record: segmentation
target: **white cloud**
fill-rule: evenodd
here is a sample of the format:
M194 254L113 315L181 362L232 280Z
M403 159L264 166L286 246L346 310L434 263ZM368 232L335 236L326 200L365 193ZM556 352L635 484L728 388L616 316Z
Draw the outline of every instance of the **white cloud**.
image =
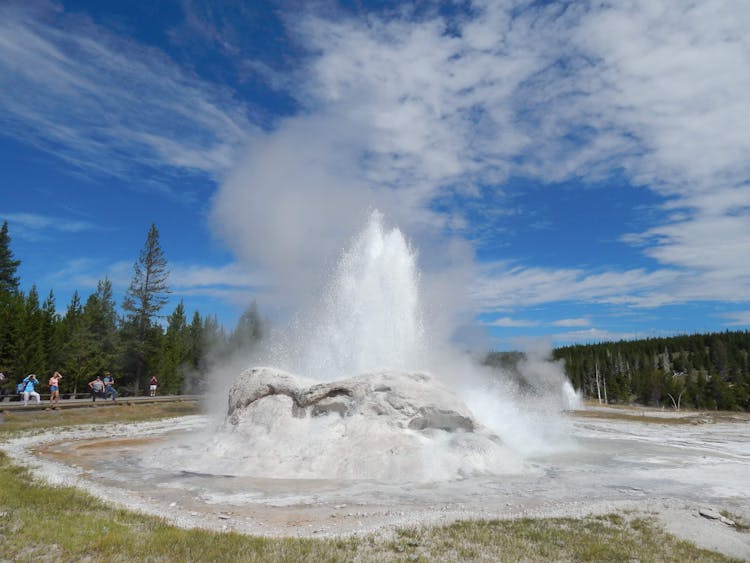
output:
M307 65L290 78L275 76L274 87L288 87L304 111L261 133L248 122L245 108L226 89L202 82L160 52L111 33L85 19L49 9L21 9L17 4L0 7L0 119L6 133L48 150L84 168L125 176L137 165L201 171L219 179L233 169L215 197L211 221L251 271L270 272L265 280L291 298L312 290L372 207L379 207L417 243L427 271L461 268L460 281L471 275L471 248L454 240L482 230L467 211L486 207L489 215L503 203L501 190L506 179L517 175L544 183L566 180L593 182L624 174L634 183L668 198L664 210L675 212L666 220L621 237L622 243L637 245L660 265L655 269L621 267L598 272L524 264L485 264L471 290L472 300L481 311L507 311L529 304L572 301L651 307L696 299L747 301L749 293L750 208L750 106L745 100L750 84L750 4L719 0L683 4L660 0L632 0L613 3L476 3L453 23L454 33L446 33L446 21L439 16L330 19L305 10L289 16L289 31L308 53ZM236 168L237 148L249 140L249 147ZM218 41L214 28L202 32Z
M561 327L585 327L591 324L590 320L586 318L571 318L567 319L561 319L550 323L554 326Z
M33 213L0 213L0 218L18 226L21 233L30 230L36 231L41 230L49 230L73 233L95 229L97 226L87 221L73 221L66 219Z
M244 142L247 132L252 129L245 116L245 110L228 92L215 85L210 85L180 69L161 52L112 33L81 16L66 13L58 7L41 3L25 6L19 3L5 3L0 8L0 104L4 108L0 118L4 133L50 152L84 170L131 178L139 165L164 173L183 170L198 171L220 178L234 163L234 153Z
M179 264L170 266L170 284L176 288L194 288L218 286L241 288L249 288L263 285L262 277L258 274L237 263L231 263L220 267L213 267L202 265L189 265Z
M750 176L750 163L746 157L750 148L750 110L743 94L750 86L750 5L722 0L693 3L645 0L632 0L610 4L588 11L572 34L574 44L595 60L588 76L597 75L596 87L585 98L603 126L613 127L636 137L641 153L625 163L635 177L652 187L679 195L745 183Z
M222 266L192 265L176 263L168 266L170 272L168 282L173 298L205 297L243 309L259 296L266 295L262 276L236 263L230 263ZM50 274L49 278L56 288L70 291L78 290L82 299L95 290L99 281L105 278L109 279L116 293L124 295L134 275L133 262L122 261L106 264L87 258L79 258L70 261L61 269ZM269 301L263 301L266 306L279 306Z
M99 282L105 278L109 279L114 289L122 291L128 287L133 275L133 262L121 261L104 265L99 261L88 258L78 258L70 260L61 270L50 273L49 278L55 288L67 290L78 290L82 297L85 292L95 290Z
M13 227L14 234L17 233L20 238L25 238L28 240L39 240L50 237L50 232L78 232L87 230L98 229L99 227L87 221L79 221L62 218L30 213L0 213L0 218L9 222Z
M735 311L719 315L727 320L725 324L728 326L739 326L750 327L750 310L744 310L740 311Z
M592 274L580 269L548 269L516 266L505 262L484 264L472 287L471 300L479 310L487 312L499 310L506 311L529 306L563 301L605 303L640 306L657 306L651 300L650 294L676 281L680 273L665 270L653 272L637 269L618 272L614 271Z
M650 307L693 299L748 299L747 265L736 263L750 243L746 212L738 214L735 204L745 202L750 168L750 108L744 98L750 86L750 11L719 0L690 5L635 0L616 4L523 6L479 3L455 25L459 33L447 33L444 19L397 17L330 20L305 11L292 20L291 31L314 55L291 93L307 111L256 141L239 173L221 188L213 219L246 261L276 269L279 280L306 280L315 264L327 266L371 205L379 207L417 242L424 258L439 254L447 234L465 235L477 229L463 215L468 196L482 199L488 188L497 196L504 180L513 174L550 182L575 178L596 182L623 171L634 181L671 198L669 205L683 209L681 218L622 238L625 243L642 243L644 253L662 263L662 270L625 269L599 273L539 267L486 268L471 292L483 311L562 300ZM453 205L437 208L432 205L446 196ZM320 202L336 202L336 210Z
M503 317L484 323L486 326L497 327L532 327L540 325L535 321L524 320L520 319L515 319L508 317Z

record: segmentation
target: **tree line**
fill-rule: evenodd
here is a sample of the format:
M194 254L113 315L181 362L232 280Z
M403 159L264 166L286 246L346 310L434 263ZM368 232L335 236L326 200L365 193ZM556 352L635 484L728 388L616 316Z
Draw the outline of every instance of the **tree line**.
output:
M169 272L156 225L152 224L133 268L133 277L118 310L115 300L111 281L106 277L98 282L96 290L84 299L76 291L63 312L58 312L53 290L42 300L34 284L28 292L21 291L17 271L21 263L12 252L8 225L5 221L0 231L0 370L6 377L0 391L8 394L28 373L35 373L43 384L56 369L64 374L61 384L61 394L87 391L87 382L107 370L114 375L121 393L140 395L145 389L152 374L158 377L160 390L166 393L202 392L206 385L205 376L217 358L225 358L235 352L252 348L262 339L266 324L254 302L244 311L233 331L228 333L213 315L203 316L196 310L189 319L182 300L169 315L162 313L171 292L168 283Z
M750 411L750 331L744 330L591 344L560 347L553 350L551 358L563 361L566 374L575 388L586 397L608 404L638 404L662 407ZM486 363L508 369L516 364L522 356L517 352L493 352L487 358Z

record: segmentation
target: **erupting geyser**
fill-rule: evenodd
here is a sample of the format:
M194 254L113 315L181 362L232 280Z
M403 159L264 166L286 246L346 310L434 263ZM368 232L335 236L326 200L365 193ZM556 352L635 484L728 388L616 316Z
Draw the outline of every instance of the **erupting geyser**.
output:
M521 408L511 397L519 388L457 355L448 363L444 353L440 354L440 375L430 375L430 363L437 364L436 354L428 352L419 299L419 280L415 254L398 229L384 230L380 213L374 211L365 229L343 256L319 307L298 319L286 333L275 337L267 363L276 367L257 367L246 370L230 385L228 414L208 446L170 452L169 459L198 472L272 478L365 479L419 481L451 479L481 473L509 473L523 470L523 447L533 449L548 439L543 435L552 428L559 433L559 425L540 425L542 412L549 411L549 372L542 379L547 387L535 389L536 410ZM563 381L556 380L552 394L564 395Z

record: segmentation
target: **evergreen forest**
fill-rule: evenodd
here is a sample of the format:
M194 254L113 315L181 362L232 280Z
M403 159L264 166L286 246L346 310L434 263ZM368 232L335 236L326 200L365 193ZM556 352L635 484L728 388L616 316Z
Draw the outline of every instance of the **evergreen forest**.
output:
M111 372L120 394L134 395L143 393L152 374L158 377L160 394L202 392L206 386L205 375L218 358L226 359L237 351L251 349L261 340L266 322L261 318L255 303L250 304L240 318L234 330L228 333L214 316L194 312L190 316L181 301L171 312L164 310L170 292L168 263L161 247L158 228L152 224L143 247L134 263L132 279L119 309L114 298L112 284L108 278L100 279L95 292L85 297L76 292L60 313L53 292L42 298L34 285L28 292L21 291L17 272L21 261L13 255L7 221L0 230L0 370L6 378L0 382L0 394L13 394L17 382L30 373L36 374L45 393L47 379L55 371L62 373L61 394L88 392L88 381L105 372Z
M610 403L637 403L642 405L719 410L750 410L750 330L679 336L562 347L553 351L553 358L564 361L566 373L576 389L583 390L584 396Z
M552 350L552 359L563 363L566 374L574 386L584 397L605 404L636 404L674 409L688 408L697 409L750 411L750 331L745 330L601 343L561 347ZM485 359L486 364L514 373L518 379L523 379L518 364L525 356L518 352L492 352Z

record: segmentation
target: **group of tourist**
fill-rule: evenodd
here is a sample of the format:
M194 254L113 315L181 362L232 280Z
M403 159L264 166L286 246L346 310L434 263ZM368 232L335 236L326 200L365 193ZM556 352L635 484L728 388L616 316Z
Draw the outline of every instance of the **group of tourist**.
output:
M40 384L35 374L28 374L16 388L23 398L24 406L28 405L29 399L33 397L39 405L41 401L40 395L36 390L36 386ZM59 383L63 376L56 370L50 378L48 383L51 395L50 400L51 403L59 402Z
M114 386L114 379L109 372L105 372L103 377L97 375L96 378L88 383L91 392L92 402L95 402L96 398L99 397L105 400L110 396L113 402L116 400L117 392Z
M116 401L118 393L114 386L115 382L114 378L108 370L103 376L97 375L96 378L88 383L91 396L93 402L98 398L105 400L110 397L112 401ZM27 406L30 398L34 398L37 404L41 404L41 397L36 388L40 383L35 374L29 374L17 386L17 391L22 395L24 405ZM59 388L60 390L60 381L63 377L59 372L55 371L48 381L48 385L50 392L50 404L58 404L60 400ZM157 377L151 376L149 383L149 390L151 398L155 396L158 383ZM0 379L5 380L4 374L0 374Z

